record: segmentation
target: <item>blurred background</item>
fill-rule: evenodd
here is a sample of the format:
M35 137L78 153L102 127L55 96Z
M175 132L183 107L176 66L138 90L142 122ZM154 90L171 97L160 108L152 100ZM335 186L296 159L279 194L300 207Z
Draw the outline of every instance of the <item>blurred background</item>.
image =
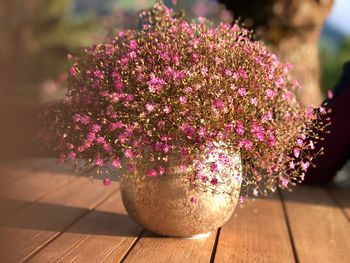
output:
M42 103L63 98L66 90L60 88L66 77L66 72L69 66L68 54L73 53L78 47L100 42L124 29L136 27L138 22L137 11L153 6L156 0L0 0L0 150L0 159L27 158L42 155L37 138L39 124L37 117ZM175 9L185 11L187 19L199 16L209 17L216 24L222 22L231 22L239 18L242 23L255 30L256 38L265 42L279 57L281 61L294 63L293 74L304 87L299 93L300 98L305 105L318 105L324 97L327 90L333 86L341 73L342 64L350 58L350 0L344 0L228 0L164 0L165 4Z

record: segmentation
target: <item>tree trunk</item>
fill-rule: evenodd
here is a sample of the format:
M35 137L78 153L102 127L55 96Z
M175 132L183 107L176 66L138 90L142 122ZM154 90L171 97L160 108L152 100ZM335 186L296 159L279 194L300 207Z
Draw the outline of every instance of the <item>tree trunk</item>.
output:
M297 79L303 88L299 90L298 96L304 105L319 105L322 100L320 88L320 75L318 53L318 43L320 34L325 20L333 4L333 0L268 0L264 1L258 0L248 0L244 1L238 0L219 0L223 3L233 12L235 19L240 18L245 25L255 30L256 36L260 39L264 40L279 57L282 62L288 62L294 64L294 69L292 72L293 77Z

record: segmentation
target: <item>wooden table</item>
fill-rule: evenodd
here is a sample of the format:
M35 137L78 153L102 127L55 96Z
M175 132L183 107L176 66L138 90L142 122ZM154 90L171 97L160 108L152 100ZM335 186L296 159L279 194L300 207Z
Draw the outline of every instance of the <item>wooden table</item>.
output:
M308 187L302 186L295 188L293 192L279 192L267 199L250 200L242 207L237 208L229 222L207 239L195 240L160 237L144 230L129 218L123 207L117 183L113 183L110 187L104 187L100 180L71 175L65 167L57 167L51 159L32 160L3 165L0 177L1 201L0 262L139 262L317 262L329 262L333 263L350 262L350 184L347 180L340 185L321 187Z

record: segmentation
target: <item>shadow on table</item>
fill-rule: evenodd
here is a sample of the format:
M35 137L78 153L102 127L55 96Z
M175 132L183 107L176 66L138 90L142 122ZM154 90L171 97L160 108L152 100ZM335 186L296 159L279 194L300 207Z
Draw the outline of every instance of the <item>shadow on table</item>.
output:
M137 237L141 229L128 215L111 212L96 210L91 211L91 210L84 208L66 206L62 205L43 203L30 203L23 201L8 199L1 199L2 203L7 203L10 205L21 206L22 208L0 219L0 226L21 229L27 229L47 231L58 232L78 233L82 234L114 236ZM139 232L134 230L139 228ZM71 219L75 217L75 221Z

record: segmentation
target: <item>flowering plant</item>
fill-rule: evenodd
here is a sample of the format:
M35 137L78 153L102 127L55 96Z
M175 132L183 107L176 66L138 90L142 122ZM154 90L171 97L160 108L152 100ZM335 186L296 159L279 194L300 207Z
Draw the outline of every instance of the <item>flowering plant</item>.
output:
M179 15L158 2L152 9L141 13L141 29L120 32L118 36L106 43L84 48L74 59L74 64L70 69L67 98L45 114L46 124L44 138L49 143L54 144L61 160L84 159L88 165L104 169L108 167L115 169L125 168L131 176L138 167L138 162L149 162L152 167L141 175L147 177L167 176L166 163L171 156L181 156L181 167L185 170L189 167L195 167L187 175L189 182L194 188L214 191L234 177L256 195L274 191L277 186L286 187L302 180L305 172L318 152L313 150L319 132L327 125L319 120L319 115L325 113L324 109L303 108L296 98L294 92L300 85L288 75L291 65L282 63L260 42L253 41L249 31L236 25L221 24L214 29L204 17L193 23L187 22ZM235 165L237 153L241 157L244 174L226 173ZM160 159L164 165L151 164ZM108 177L104 184L111 183Z

